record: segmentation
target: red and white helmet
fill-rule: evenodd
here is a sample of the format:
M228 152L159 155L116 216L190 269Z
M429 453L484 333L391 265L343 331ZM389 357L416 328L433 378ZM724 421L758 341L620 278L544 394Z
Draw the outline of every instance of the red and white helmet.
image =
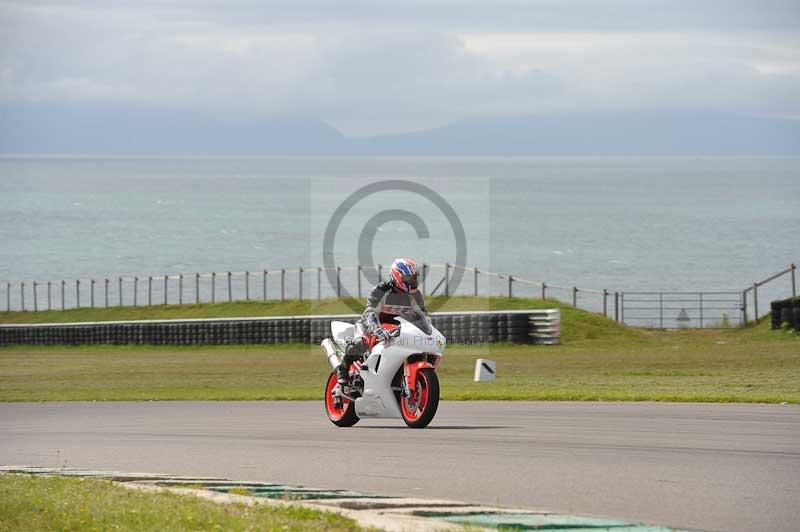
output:
M418 285L418 277L419 275L415 261L407 258L398 258L392 263L390 271L391 278L394 284L398 289L408 293L412 293L416 292Z

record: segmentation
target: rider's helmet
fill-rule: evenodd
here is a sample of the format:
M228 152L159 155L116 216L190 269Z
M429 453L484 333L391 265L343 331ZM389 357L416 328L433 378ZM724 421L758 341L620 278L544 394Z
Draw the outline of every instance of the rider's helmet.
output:
M392 263L390 271L391 279L398 290L410 293L416 292L418 285L418 272L416 264L412 259L404 258L398 258Z

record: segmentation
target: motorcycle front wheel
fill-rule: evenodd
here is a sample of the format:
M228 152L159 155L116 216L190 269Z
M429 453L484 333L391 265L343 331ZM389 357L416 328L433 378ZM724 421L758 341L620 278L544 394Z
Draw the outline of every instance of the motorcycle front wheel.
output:
M404 421L410 428L424 428L431 422L435 415L438 407L440 390L438 376L433 368L423 368L417 373L416 396L416 401L413 403L410 397L400 397L401 413Z
M353 402L343 398L341 407L337 409L334 403L332 393L337 384L337 372L333 371L329 377L325 389L324 405L326 413L331 422L340 427L349 427L354 425L360 420L355 411L355 406Z

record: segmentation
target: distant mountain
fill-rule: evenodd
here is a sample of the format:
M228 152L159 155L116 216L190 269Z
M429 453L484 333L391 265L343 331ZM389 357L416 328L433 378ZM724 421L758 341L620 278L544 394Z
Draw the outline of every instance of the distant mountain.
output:
M479 155L800 155L800 120L776 119L718 113L683 112L602 113L463 120L440 128L414 133L348 140L348 148L360 153L403 155L407 154L444 155L474 154Z
M146 109L42 106L12 107L0 107L0 153L35 154L278 155L800 155L800 120L704 112L650 112L590 113L462 120L440 128L411 133L368 137L346 137L323 121L291 118L260 120L242 118L216 119L195 113Z

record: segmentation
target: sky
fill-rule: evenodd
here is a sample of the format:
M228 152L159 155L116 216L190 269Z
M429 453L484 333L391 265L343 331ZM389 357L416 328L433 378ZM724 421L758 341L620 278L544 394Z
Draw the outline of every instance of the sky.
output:
M698 110L784 118L800 118L800 1L672 0L580 0L388 2L227 0L223 1L49 1L0 1L0 104L9 108L42 105L122 106L127 108L185 111L225 120L291 117L324 121L350 137L423 130L470 118L620 111Z

